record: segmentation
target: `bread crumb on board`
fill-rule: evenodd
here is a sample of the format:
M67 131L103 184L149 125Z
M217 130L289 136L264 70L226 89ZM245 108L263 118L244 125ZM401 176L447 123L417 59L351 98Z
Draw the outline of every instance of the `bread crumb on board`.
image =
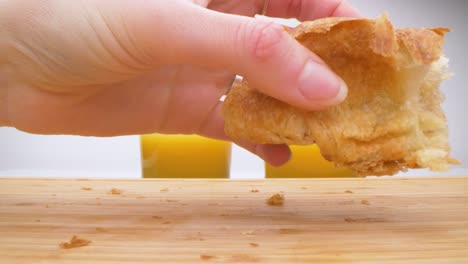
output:
M257 193L260 191L257 189L251 189L251 192L253 193Z
M89 191L94 190L90 187L81 187L81 190Z
M344 218L344 221L350 223L356 223L354 222L361 223L380 223L385 221L384 219L378 218L371 218L368 217L364 218Z
M284 195L281 193L277 193L271 196L271 197L266 200L267 204L273 206L282 206L284 203L284 199L285 201Z
M82 247L89 245L91 242L90 240L78 238L76 235L74 235L69 242L63 242L59 244L60 247L64 249L69 249L73 248Z
M343 193L347 193L351 194L354 193L350 190L347 190Z
M200 255L200 259L203 260L211 260L215 258L216 258L216 256L208 255Z
M167 192L170 190L167 188L162 188L164 189L160 189L160 192Z
M95 230L97 232L105 232L108 231L104 228L100 227L96 227Z
M370 205L370 202L367 200L361 200L361 204L366 205Z
M250 243L248 244L252 247L257 247L260 245L257 243Z
M110 194L114 195L118 195L122 194L122 190L116 188L112 188L110 192Z

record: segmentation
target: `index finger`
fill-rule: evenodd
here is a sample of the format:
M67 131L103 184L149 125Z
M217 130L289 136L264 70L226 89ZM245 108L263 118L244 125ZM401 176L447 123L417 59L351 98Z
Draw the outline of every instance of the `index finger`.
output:
M313 20L325 17L360 17L360 12L345 0L270 0L266 12L267 16L286 18L295 18L300 21Z

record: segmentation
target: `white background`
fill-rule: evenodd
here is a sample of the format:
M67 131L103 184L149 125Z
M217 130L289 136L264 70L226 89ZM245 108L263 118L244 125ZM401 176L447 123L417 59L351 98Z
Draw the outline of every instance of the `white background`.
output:
M42 136L25 134L10 128L0 128L0 176L57 177L82 177L141 178L139 137L135 136L108 138L92 138L65 136ZM400 27L408 26L429 27L450 27L453 32L448 35L445 47L446 55L451 59L450 68L456 75L450 80L443 83L442 89L446 96L446 102L443 106L449 119L450 139L453 149L453 156L463 161L463 165L444 175L467 175L468 153L468 142L463 135L467 135L468 109L466 102L468 98L466 86L468 71L466 51L468 31L468 20L465 13L468 9L468 1L460 0L443 1L437 0L396 0L392 1L380 0L350 0L350 2L360 9L365 16L375 17L387 11L395 26ZM263 178L263 163L257 158L236 147L233 150L232 170L231 174L233 178ZM407 175L435 175L424 171L412 171Z

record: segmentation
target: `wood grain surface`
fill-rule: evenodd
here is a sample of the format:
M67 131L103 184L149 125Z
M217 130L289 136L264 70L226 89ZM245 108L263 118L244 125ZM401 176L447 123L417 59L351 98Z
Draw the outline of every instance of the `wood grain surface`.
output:
M80 180L0 179L0 263L242 263L452 263L468 263L468 178L382 179L313 179L227 180ZM64 242L69 242L73 235L92 242L86 246L67 249L58 246ZM269 206L265 201L272 195L281 192L285 195L284 205Z

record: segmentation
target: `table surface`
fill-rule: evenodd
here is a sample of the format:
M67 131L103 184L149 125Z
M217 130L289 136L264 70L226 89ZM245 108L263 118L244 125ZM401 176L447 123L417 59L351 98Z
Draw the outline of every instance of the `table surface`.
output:
M155 179L127 180L0 179L0 263L302 263L468 263L468 177L457 178L369 179L360 178L322 179L216 180L212 179L192 180L159 180ZM69 249L60 248L59 244L70 240L73 235L91 241L90 245ZM284 193L284 205L272 206L265 201L275 193Z

